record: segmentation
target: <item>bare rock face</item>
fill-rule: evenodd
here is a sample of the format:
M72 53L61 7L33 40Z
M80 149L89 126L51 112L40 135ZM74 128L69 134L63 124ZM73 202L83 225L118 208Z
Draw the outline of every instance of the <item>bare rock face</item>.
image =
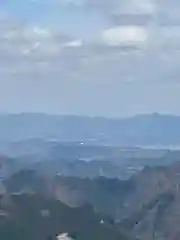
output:
M162 168L150 168L146 169L140 173L133 177L136 187L135 191L131 194L126 197L125 201L127 206L124 210L125 215L125 219L122 220L121 226L132 233L132 236L137 237L137 239L156 240L162 239L165 240L170 240L179 239L180 235L179 227L180 221L180 161L168 167Z

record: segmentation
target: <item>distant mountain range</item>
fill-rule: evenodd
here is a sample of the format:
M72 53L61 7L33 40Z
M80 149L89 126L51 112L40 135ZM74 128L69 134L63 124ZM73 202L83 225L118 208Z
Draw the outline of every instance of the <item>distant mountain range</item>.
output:
M49 139L61 142L75 142L87 144L91 144L127 146L152 146L156 147L161 146L180 146L180 117L176 116L155 114L147 115L139 115L131 118L121 119L110 119L99 117L69 116L50 115L33 113L25 113L23 114L5 114L0 115L0 144L1 148L5 147L7 143L19 141L23 141L29 139Z

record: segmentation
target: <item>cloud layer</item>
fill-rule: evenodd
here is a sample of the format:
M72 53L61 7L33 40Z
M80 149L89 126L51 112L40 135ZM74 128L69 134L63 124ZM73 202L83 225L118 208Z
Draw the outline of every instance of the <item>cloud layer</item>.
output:
M180 56L180 25L179 2L174 0L169 1L145 0L81 0L73 1L63 0L30 1L20 1L13 5L4 3L0 15L0 108L14 110L65 112L105 115L124 115L137 112L152 111L171 111L180 114L174 105L175 101L179 100L178 93L180 72L179 68ZM46 19L51 19L51 13L65 11L63 16L59 15L55 22ZM79 26L70 24L66 32L66 22L64 16L72 23L76 21ZM38 9L39 16L33 19L32 9ZM158 93L162 96L162 100L157 104ZM49 15L42 20L43 11ZM26 14L22 11L27 11L27 5L31 11ZM100 96L103 102L96 104ZM76 16L81 12L81 18ZM174 89L175 94L171 95ZM87 21L90 25L86 26Z

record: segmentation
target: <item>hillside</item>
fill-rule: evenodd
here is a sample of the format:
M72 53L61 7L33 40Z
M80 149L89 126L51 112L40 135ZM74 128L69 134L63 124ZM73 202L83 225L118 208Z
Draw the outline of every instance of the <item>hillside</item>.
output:
M69 180L71 179L65 181L65 188L60 188L60 192L62 195L62 189L66 189L66 201L68 190L72 193L68 196L73 196L72 192L76 194L75 196L84 196L86 200L89 200L97 211L103 212L107 212L107 208L112 217L114 216L115 221L120 228L127 232L131 233L132 237L138 236L138 239L154 240L158 239L169 240L178 240L180 236L179 226L180 220L180 161L167 167L156 167L152 168L148 167L141 172L133 176L130 180L122 182L113 182L106 180L102 181L102 185L97 181L93 188L92 183L82 187L85 182L82 184ZM88 189L88 194L86 195L84 189ZM65 180L60 180L61 184ZM86 187L91 184L91 187Z
M60 202L52 199L46 198L40 195L36 194L21 194L19 195L9 195L9 203L4 204L2 198L0 201L0 239L7 240L13 239L16 240L55 240L57 235L64 233L68 233L68 234L72 239L83 240L92 240L90 239L99 240L110 240L108 239L117 240L125 240L127 239L120 231L110 224L105 222L101 223L103 217L94 213L91 207L87 205L76 208L71 208Z
M139 240L155 240L159 239L168 240L178 240L180 236L179 228L180 218L180 161L167 166L159 167L147 167L142 171L136 174L126 181L115 179L108 179L101 177L95 179L57 176L52 178L40 175L33 171L25 170L15 174L10 178L3 182L3 185L6 193L19 195L26 194L40 194L45 198L51 198L57 201L63 202L68 208L80 208L83 206L91 206L95 214L102 217L110 223L116 230L128 234L130 238L134 240L137 235Z

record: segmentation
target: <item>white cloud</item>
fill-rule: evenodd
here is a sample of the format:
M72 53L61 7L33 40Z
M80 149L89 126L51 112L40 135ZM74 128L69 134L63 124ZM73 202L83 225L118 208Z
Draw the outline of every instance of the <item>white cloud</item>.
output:
M124 45L131 45L140 44L144 43L147 39L148 37L148 33L146 29L142 27L136 26L119 26L121 27L117 27L106 30L103 32L102 37L104 41L107 45L115 46Z
M63 44L62 47L80 47L84 44L83 43L82 39L78 39L78 40L71 41Z

